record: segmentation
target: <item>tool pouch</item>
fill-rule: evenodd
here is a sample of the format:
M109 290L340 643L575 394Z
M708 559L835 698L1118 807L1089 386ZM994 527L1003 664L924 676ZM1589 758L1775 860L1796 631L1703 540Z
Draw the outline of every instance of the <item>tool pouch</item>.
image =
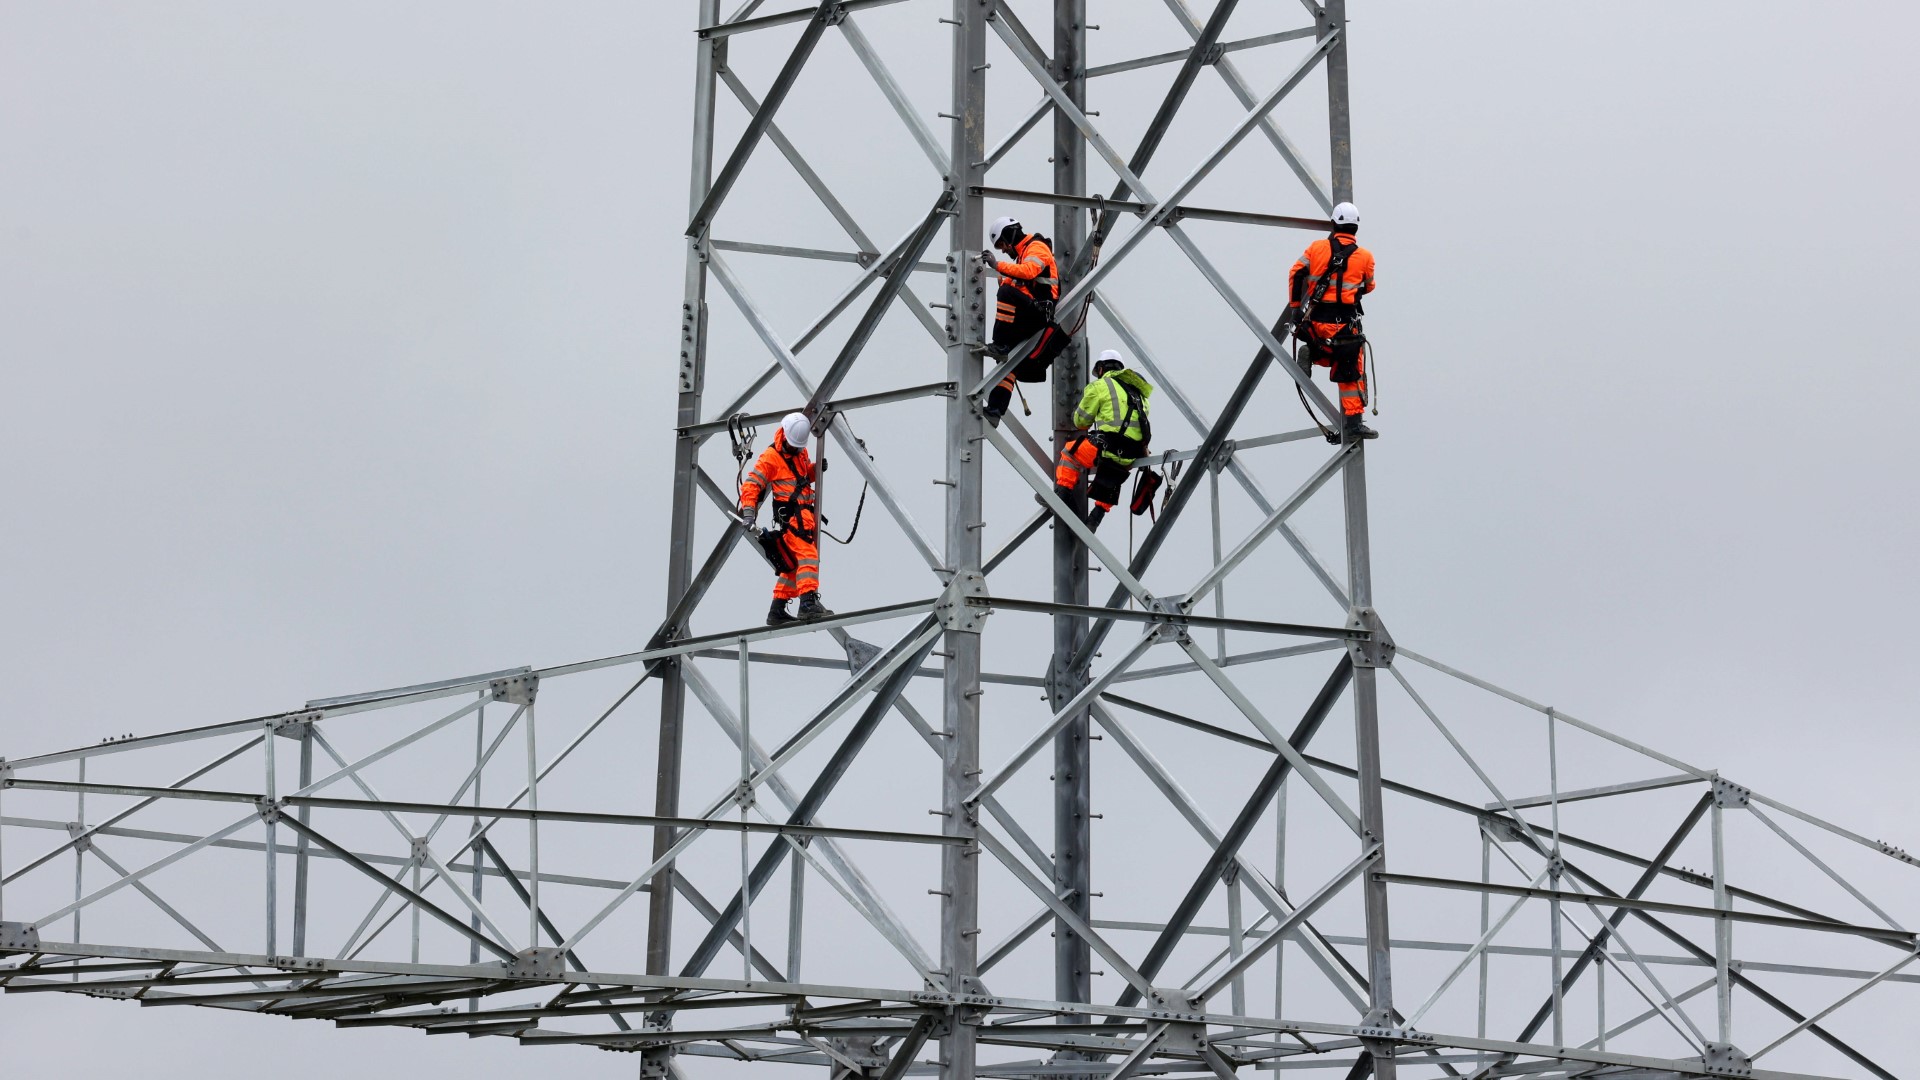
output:
M1133 490L1130 502L1130 511L1135 517L1146 513L1151 509L1154 498L1164 483L1164 476L1150 468L1136 470Z
M756 539L764 555L778 574L790 577L798 570L798 560L786 546L780 533L774 530L761 530L756 532Z
M1359 381L1363 374L1362 355L1366 342L1364 336L1356 333L1344 332L1324 341L1321 354L1330 360L1332 369L1331 376L1336 383L1351 383Z

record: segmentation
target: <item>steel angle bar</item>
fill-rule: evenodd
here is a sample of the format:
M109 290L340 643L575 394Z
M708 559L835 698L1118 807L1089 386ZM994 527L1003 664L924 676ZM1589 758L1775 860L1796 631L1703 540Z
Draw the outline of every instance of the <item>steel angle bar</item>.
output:
M141 736L108 743L9 760L8 765L16 774L21 770L142 749L234 734L254 734L268 722L290 716L300 709L242 720L183 729L149 736Z
M871 701L789 816L789 824L802 825L810 823L827 797L831 794L902 691L941 633L940 625L929 618L925 627L897 644L889 656L871 661L855 687L872 678L880 679ZM785 858L789 845L771 845L753 868L747 886L736 895L681 969L683 977L697 977L703 974L750 903ZM812 730L794 738L765 768L756 770L752 779L739 785L745 790L764 783L853 701L853 695L841 695L845 699L830 708Z
M1068 615L1199 629L1218 628L1241 630L1248 632L1345 640L1367 640L1372 636L1370 630L1220 617L1174 612L1136 611L998 596L978 596L967 598L967 606L1060 615Z
M1890 916L1864 894L1788 833L1768 815L1750 803L1747 807L1749 814L1764 824L1797 852L1892 928L1900 929L1898 922Z
M1040 100L1021 123L1014 128L988 155L984 163L984 168L989 170L1000 162L1009 151L1051 111L1052 103L1050 96L1043 94Z
M694 212L684 234L696 239L706 232L713 218L725 200L785 99L827 27L829 17L838 5L837 0L822 0L807 21L797 42L722 168L714 175L700 204Z
M1024 426L1011 416L1003 416L1000 426L1013 433L1015 439L1039 468L1044 472L1054 465L1053 457L1047 450L1043 449L1031 433L1027 432Z
M1091 680L1061 707L1045 725L1029 737L1014 754L967 795L965 800L968 805L975 806L1001 786L1042 748L1050 743L1055 735L1084 710L1104 689L1114 676L1123 671L1147 651L1159 638L1156 628L1149 628L1124 655L1099 676Z
M1067 526L1117 580L1116 592L1131 596L1150 609L1154 606L1154 597L1134 575L1131 569L1088 528L1083 519L1071 512L1055 493L1052 482L1030 467L1002 432L989 426L983 432L1017 474L1040 498L1059 523ZM1118 607L1118 600L1108 606ZM1089 657L1093 649L1085 649ZM1074 666L1084 666L1084 661Z
M1090 67L1084 73L1089 79L1183 61L1191 55L1191 50L1184 49ZM1217 62L1217 56L1297 39L1316 36L1317 31L1312 26L1262 35L1218 44L1214 53L1208 54L1211 62Z
M1505 808L1511 810L1551 805L1556 802L1563 805L1568 803L1661 789L1700 782L1699 777L1689 774L1677 775L1599 786L1554 794L1517 798L1504 803L1497 802L1485 804L1487 809Z
M1462 974L1487 951L1491 943L1526 902L1529 897L1519 896L1473 945L1467 948L1463 957L1431 993L1427 999L1407 1016L1405 1023L1407 1027L1416 1027L1425 1014L1440 1000ZM1549 874L1548 868L1544 868L1532 878L1530 884L1537 887Z
M718 920L720 912L683 874L673 874L673 890L680 893L711 926ZM782 972L756 948L751 948L752 962L768 978L778 982L790 981L790 974ZM738 931L729 936L729 943L735 948L744 952L749 951L750 945ZM649 1002L646 1008L655 1009L660 1003Z
M480 708L484 702L476 699L449 714L386 746L347 765L319 780L301 787L292 794L302 796L325 789L344 777L357 777L359 771L440 730Z
M1066 194L1018 188L979 186L972 191L986 198L1046 205L1078 207L1117 214L1124 213L1143 216L1155 209L1155 204L1119 198ZM1332 224L1328 219L1271 214L1248 211L1182 205L1173 208L1168 215L1170 221L1202 220L1324 232L1330 231Z
M89 826L48 852L17 869L0 877L0 884L11 883L31 871L126 820L133 815L159 801L159 796L144 799L128 808ZM264 736L258 736L189 773L168 786L179 789L253 749L260 744Z
M734 643L743 639L749 642L771 640L922 614L931 611L935 604L935 600L920 600L880 606L790 626L727 631L697 636L673 638L671 644L629 653L543 669L536 673L546 678L645 662L650 667L670 658L704 651L716 645Z
M1181 606L1190 609L1200 599L1217 587L1222 586L1230 573L1249 556L1281 525L1342 469L1347 459L1359 453L1359 442L1349 442L1344 445L1304 480L1300 486L1230 553L1188 590Z
M1603 1038L1612 1039L1649 1021L1661 1017L1670 1009L1677 1009L1679 1005L1705 991L1714 987L1716 979L1711 977L1706 980L1637 1015L1621 1025L1606 1030ZM1597 1037L1581 1045L1582 1049L1604 1048L1601 1044L1601 1038Z
M1174 211L1267 114L1314 69L1339 36L1337 29L1318 40L1313 50L1267 97L1254 106L1236 127L1163 198L1156 198L1136 187L1142 199L1153 203L1154 207L1121 241L1113 252L1103 254L1099 263L1078 280L1067 294L1060 298L1057 307L1068 310L1086 298L1095 286L1157 227L1168 225Z
M1376 843L1368 846L1362 854L1296 907L1293 913L1287 916L1257 945L1243 954L1214 980L1201 994L1202 999L1210 999L1231 985L1269 951L1279 945L1294 928L1302 924L1381 857L1382 847Z
M696 33L703 40L730 36L817 18L820 13L820 8L801 8L750 18L743 14L720 23L699 28ZM837 0L837 2L822 4L821 8L836 8L848 12L890 5L903 0ZM749 14L759 6L759 0L743 6L742 12Z
M1152 990L1149 978L1130 964L1124 956L1067 904L1056 896L1049 884L1036 875L985 827L978 828L977 837L982 848L992 853L1012 875L1045 903L1054 916L1083 938L1094 951L1113 966L1114 972L1128 982L1136 999Z
M840 398L822 403L823 410L836 413L934 396L950 396L956 392L953 384L946 382L931 382L885 391ZM683 429L683 433L699 437L709 436L726 431L730 420L738 414L729 414L729 418L707 422ZM744 415L738 417L748 423L758 424L777 419L804 406Z
M1144 745L1102 705L1093 707L1094 717L1210 848L1219 849L1223 836L1193 799ZM1308 926L1307 933L1297 938L1317 968L1357 1011L1367 1008L1367 984L1332 947L1330 940ZM1242 854L1236 856L1242 881L1272 917L1284 920L1295 910L1252 859ZM1245 739L1248 744L1272 753L1272 746L1263 740ZM1169 923L1151 927L1156 932L1165 932ZM1119 699L1131 709L1139 705Z
M709 268L762 341L799 389L811 397L814 389L799 368L796 359L781 341L718 253L709 256ZM886 481L879 475L839 424L830 428L847 458L860 473L930 568L939 569L944 565L911 517L900 504Z
M825 869L821 871L837 889L850 892L849 900L859 912L893 941L906 943L902 954L922 969L930 969L933 964L906 926L884 901L869 880L831 838L816 833L822 855L844 882L833 881ZM737 747L742 745L743 725L716 690L695 667L689 666L686 673L691 686L717 724ZM773 775L768 782L768 789L788 814L799 809L801 798L781 775ZM772 763L757 740L748 739L747 746L753 770L765 768ZM940 834L926 834L938 836L943 843L961 843L961 839ZM791 839L799 854L808 855L807 844Z
M1659 753L1625 738L1578 719L1560 710L1539 704L1527 698L1401 646L1397 648L1397 655L1407 658L1542 714L1550 714L1557 720L1658 761L1703 780L1711 780L1714 774Z
M1330 213L1335 202L1326 187L1271 116L1266 116L1260 123L1261 129L1284 161L1323 210ZM1212 65L1242 107L1252 108L1256 99L1247 82L1224 51ZM1193 14L1184 0L1167 0L1167 5L1188 35L1198 38L1202 24ZM1324 14L1316 4L1309 2L1304 5L1317 22Z
M1920 957L1920 953L1914 953L1901 959L1859 985L1825 1008L1801 1021L1783 1035L1750 1055L1750 1059L1755 1060L1770 1052L1819 1021L1829 1016Z
M935 1021L933 1015L925 1015L915 1021L912 1027L898 1042L891 1058L885 1068L881 1070L876 1080L902 1080L932 1033Z
M447 912L418 894L386 876L347 849L291 817L285 817L282 822L313 843L331 850L341 859L399 897L503 959L510 961L516 958L512 950L473 929L463 920Z
M1719 921L1748 922L1791 929L1846 934L1889 941L1908 947L1920 944L1910 932L1876 927L1792 918L1761 913L1633 898L1608 898L1595 901L1614 908L1705 918ZM1584 902L1583 894L1554 890L1415 875L1380 873L1374 877L1387 883L1441 889L1476 891L1578 903Z
M1797 819L1883 855L1912 866L1920 866L1920 859L1891 844L1870 839L1756 792L1749 792L1749 802L1756 802ZM1565 719L1564 714L1555 714Z
M1198 411L1177 384L1154 359L1152 352L1126 319L1105 297L1096 295L1093 302L1137 361L1152 377L1158 393L1168 397L1196 431L1203 434L1211 430L1213 424ZM1343 611L1351 606L1344 585L1336 579L1301 537L1284 522L1278 530L1314 576L1330 594ZM1272 513L1273 505L1252 475L1233 455L1225 457L1225 468L1238 481L1261 514Z
M1220 456L1236 454L1241 451L1261 447L1323 438L1323 434L1317 429L1300 429L1293 431L1242 439L1228 440L1222 445ZM1197 450L1169 451L1151 454L1136 463L1136 468L1146 468L1157 465L1193 460L1199 455Z
M1345 648L1344 641L1325 641L1229 655L1216 661L1217 665L1224 668L1320 653ZM1119 684L1172 675L1194 673L1200 670L1199 665L1188 662L1136 669L1115 678L1114 683ZM1264 740L1250 740L1265 748ZM1109 700L1121 701L1109 695L1103 695ZM1175 722L1184 722L1184 717Z
M924 119L914 107L850 14L846 12L839 21L839 28L858 59L872 77L883 95L912 135L938 175L945 177L949 171L948 157Z
M1229 865L1237 864L1240 849L1291 769L1297 768L1294 758L1278 757L1256 785L1233 822L1216 838L1208 838L1214 848L1149 950L1141 966L1149 979L1157 977ZM1204 824L1192 802L1129 732L1102 708L1096 707L1093 715L1173 803L1198 827ZM1308 746L1352 677L1352 659L1343 656L1301 717L1291 740ZM1128 991L1116 1001L1121 1008L1133 1005L1139 998ZM1279 918L1291 917L1291 910Z
M1137 1074L1158 1049L1169 1029L1169 1024L1161 1023L1150 1029L1133 1048L1106 1076L1106 1080L1127 1080Z
M819 248L717 239L706 240L708 249L749 254L758 254L786 258L851 264L864 267L872 264L876 257L872 251L851 252ZM925 272L945 272L941 264L924 263L916 264L916 269Z
M1282 736L1238 687L1198 646L1189 641L1183 641L1180 645L1235 706L1273 745L1280 754L1333 812L1338 816L1359 836L1363 831L1359 817L1291 744L1290 740ZM1351 665L1350 658L1343 662Z
M878 290L826 373L810 393L805 411L811 416L818 415L821 406L834 394L865 348L884 315L889 309L949 212L953 200L951 192L943 192L918 226L884 262L887 266Z
M1051 906L1043 906L1040 910L1019 925L1000 942L987 951L978 964L978 973L982 975L1010 955L1042 927L1054 920ZM1071 895L1058 897L1062 903L1070 903ZM1097 928L1099 924L1089 923Z
M155 907L194 937L210 951L223 951L220 945L166 901L144 882L134 881L131 886L149 900ZM124 878L131 874L127 869L107 855L96 840L89 843L87 850L103 863L108 869Z
M1200 250L1198 246L1178 223L1168 223L1165 228L1168 234L1201 274L1267 350L1277 359L1287 357L1290 351L1280 340L1280 334L1270 331L1249 305L1231 286ZM1310 403L1330 422L1336 423L1341 419L1334 405L1296 364L1283 360L1277 365L1293 380Z
M892 911L869 890L863 894L855 891L845 880L829 871L828 866L811 850L811 846L802 840L788 837L784 846L790 848L796 860L803 860L824 880L899 953L930 986L937 983L935 962L927 956L923 947ZM767 816L763 808L758 810L763 816Z
M258 814L250 814L157 860L130 874L124 875L93 892L54 912L33 921L29 926L36 929L48 925L103 898L116 892L122 887L136 883L158 871L234 833L258 820ZM17 785L23 782L13 781Z
M496 679L525 674L529 669L525 665L481 674L408 685L401 687L309 700L304 707L308 710L322 710L331 715L343 715L342 709L347 706L376 705L391 705L403 700L409 702L422 700L420 695L433 693L437 696L447 696L436 692L444 691L449 694L467 691Z

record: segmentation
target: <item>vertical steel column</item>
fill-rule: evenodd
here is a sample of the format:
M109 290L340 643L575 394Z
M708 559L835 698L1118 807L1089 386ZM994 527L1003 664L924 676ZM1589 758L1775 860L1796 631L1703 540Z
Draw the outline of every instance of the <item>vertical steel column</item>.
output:
M1386 868L1376 668L1356 664L1353 679L1359 806L1364 844L1380 843L1381 855L1364 879L1365 928L1370 1006L1367 1022L1385 1025L1394 1024L1387 886L1376 876ZM1320 34L1339 29L1341 34L1327 55L1329 132L1333 197L1336 202L1353 199L1345 0L1327 0L1317 21ZM1369 529L1365 468L1365 443L1343 468L1350 601L1356 616L1372 608ZM1372 1063L1378 1080L1395 1080L1398 1070L1393 1056L1375 1056Z
M667 609L672 613L692 581L697 458L699 445L685 430L699 421L704 382L707 310L706 299L705 233L690 239L686 258L677 386L676 437L670 519ZM678 816L686 687L677 661L661 667L661 701L654 813L664 817ZM689 201L690 214L705 201L712 178L716 70L724 56L725 37L698 39ZM649 975L671 975L673 915L672 866L655 877L650 891L646 967ZM720 0L698 0L698 26L711 26L720 22ZM665 1075L668 1052L657 1049L646 1051L642 1074ZM653 859L663 858L677 839L671 827L654 829ZM685 627L674 627L670 632L683 634Z
M981 351L988 304L984 272L973 253L981 250L985 234L982 198L974 192L985 176L985 49L990 0L953 0L952 96L949 186L953 193L955 213L951 222L947 344L947 378L961 388L976 385L985 374ZM979 631L950 628L944 634L942 717L946 734L942 802L944 829L949 835L974 836L976 822L964 799L978 783L981 643ZM983 418L966 394L958 394L947 402L945 561L950 578L982 572L982 473ZM978 844L942 848L941 962L951 992L977 992ZM974 1080L976 1013L953 1007L941 1043L941 1080Z
M1091 922L1090 747L1090 709L1073 718L1056 737L1054 748L1054 886L1081 920ZM1055 0L1053 75L1077 107L1085 111L1085 0ZM1074 340L1055 362L1051 376L1053 448L1057 459L1074 429L1072 418L1086 380L1087 350L1084 336ZM1090 947L1065 920L1055 919L1055 999L1076 1002L1091 1001ZM1055 615L1053 623L1052 705L1057 709L1087 685L1088 669L1072 665L1086 631L1085 618ZM1088 552L1069 529L1056 526L1053 531L1053 598L1058 603L1089 604ZM1085 138L1070 118L1054 110L1053 191L1078 197L1086 194ZM1081 207L1056 206L1052 228L1056 261L1063 266L1073 266L1086 242L1086 213ZM1085 513L1086 495L1078 491L1067 500L1076 513ZM1059 1023L1086 1023L1091 1017L1062 1013Z
M308 906L309 862L309 840L305 832L301 832L296 843L291 955L306 956L306 930ZM312 782L314 737L311 720L301 724L298 787L304 791ZM303 826L309 824L311 809L302 805L295 813L296 820Z
M278 901L278 872L277 829L274 815L269 811L265 826L265 920L264 937L266 954L272 956L278 953L277 913ZM263 753L264 763L264 792L266 804L270 809L277 796L276 741L278 737L274 724L270 721L264 725Z

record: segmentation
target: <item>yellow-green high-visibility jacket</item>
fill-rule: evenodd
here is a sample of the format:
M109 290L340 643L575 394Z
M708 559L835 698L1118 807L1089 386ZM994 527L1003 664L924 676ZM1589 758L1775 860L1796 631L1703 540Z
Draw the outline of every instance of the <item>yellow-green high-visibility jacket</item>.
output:
M1146 453L1150 430L1147 419L1148 399L1152 392L1152 386L1136 372L1125 369L1102 376L1088 384L1074 415L1075 425L1091 432L1119 436L1103 448L1103 456L1127 465ZM1125 454L1126 449L1138 449L1138 454ZM1135 401L1130 409L1129 389Z

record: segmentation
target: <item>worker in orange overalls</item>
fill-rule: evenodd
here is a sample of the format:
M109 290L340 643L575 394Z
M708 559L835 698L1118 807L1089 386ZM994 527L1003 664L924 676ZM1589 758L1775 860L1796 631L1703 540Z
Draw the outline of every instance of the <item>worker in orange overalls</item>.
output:
M755 533L778 572L766 624L776 626L834 615L819 600L819 559L815 494L816 470L805 446L811 434L811 422L804 413L794 412L784 417L771 445L761 453L740 486L740 521ZM770 498L777 530L755 530L760 504ZM798 595L798 616L788 614L787 602Z
M1313 365L1330 368L1330 377L1338 384L1343 422L1340 434L1328 434L1329 441L1377 438L1377 433L1363 422L1367 391L1364 355L1366 342L1360 323L1362 314L1361 297L1375 289L1373 253L1357 244L1358 211L1352 202L1342 202L1333 209L1334 231L1325 239L1313 241L1292 267L1289 280L1290 313L1294 319L1294 335L1302 341L1299 364L1310 376Z
M996 220L990 231L994 248L1008 258L997 257L993 251L982 252L982 262L1000 274L994 328L988 353L1005 360L1011 349L1039 333L1039 340L989 394L984 415L994 423L1007 409L1017 381L1038 382L1045 380L1048 367L1068 343L1068 334L1053 322L1054 304L1059 295L1059 278L1053 254L1045 236L1026 232L1020 222L1009 216Z

